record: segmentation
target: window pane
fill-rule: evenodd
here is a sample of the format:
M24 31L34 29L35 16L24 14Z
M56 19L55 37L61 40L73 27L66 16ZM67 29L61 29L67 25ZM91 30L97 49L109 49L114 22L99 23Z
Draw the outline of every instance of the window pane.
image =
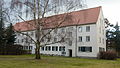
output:
M59 48L59 51L62 51L61 45Z
M86 42L89 42L90 40L90 36L86 36Z
M52 45L52 51L56 50L55 49L54 45L53 47Z
M90 26L86 26L86 32L89 32L90 30Z
M79 42L82 42L82 36L79 36Z
M78 47L78 51L85 52L92 52L92 47Z

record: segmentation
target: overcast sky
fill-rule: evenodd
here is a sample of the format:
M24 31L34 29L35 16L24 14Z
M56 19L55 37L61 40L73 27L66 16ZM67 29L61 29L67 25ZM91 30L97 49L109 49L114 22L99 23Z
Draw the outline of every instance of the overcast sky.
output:
M107 19L111 22L110 23L116 24L114 23L118 22L120 26L120 0L86 0L86 2L88 6L88 8L96 7L101 6L102 6L103 13L105 18L109 18ZM7 1L11 1L9 0L4 0Z
M116 24L116 22L118 22L120 26L120 0L86 0L88 7L89 8L93 7L102 6L102 8L104 15L105 18L109 18L107 19L111 22L110 23Z

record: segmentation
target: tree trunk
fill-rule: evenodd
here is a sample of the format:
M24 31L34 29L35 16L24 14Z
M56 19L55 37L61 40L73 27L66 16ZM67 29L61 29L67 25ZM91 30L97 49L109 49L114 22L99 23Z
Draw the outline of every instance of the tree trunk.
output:
M35 59L41 59L40 52L40 46L37 44L35 51L35 56L36 54Z

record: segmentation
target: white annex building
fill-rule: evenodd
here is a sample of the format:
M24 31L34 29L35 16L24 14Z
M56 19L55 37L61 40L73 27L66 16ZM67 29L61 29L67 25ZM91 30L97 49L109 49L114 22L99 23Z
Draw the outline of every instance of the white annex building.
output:
M63 23L62 24L61 26L50 33L52 37L51 36L51 40L47 40L47 42L53 42L59 40L60 36L60 35L64 34L66 35L65 42L66 43L58 43L47 45L43 47L41 47L41 49L40 53L43 54L56 55L60 55L74 57L97 57L97 55L99 52L100 51L106 51L106 36L104 18L101 6L99 7L91 8L78 11L71 12L67 15L71 17L70 19ZM36 53L35 52L35 47L33 42L28 38L24 35L20 34L17 34L16 44L18 44L23 45L23 49L27 50L30 49L32 54ZM26 33L30 34L35 40L35 29L31 27L25 27L27 26L26 24L27 22L19 22L14 25L14 29L17 30L24 32L22 33ZM55 16L53 16L47 17L51 19L55 18L56 14ZM51 26L47 26L46 31L50 29ZM57 16L61 16L59 15L57 15ZM31 21L27 21L29 22ZM52 26L54 26L53 24ZM44 39L43 41L45 41Z

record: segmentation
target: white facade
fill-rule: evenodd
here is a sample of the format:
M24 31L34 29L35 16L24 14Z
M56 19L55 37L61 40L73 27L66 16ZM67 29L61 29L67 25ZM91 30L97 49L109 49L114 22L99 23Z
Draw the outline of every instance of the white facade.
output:
M57 32L53 31L50 33L52 36L51 40L48 42L58 41L61 36L59 35L66 34L65 38L65 42L63 43L57 43L49 45L42 47L41 46L41 50L40 53L43 54L57 55L61 55L75 57L97 57L98 52L103 50L106 51L106 42L105 27L104 18L102 13L102 9L99 14L99 16L97 21L95 24L94 22L90 24L78 25L71 26L61 27L57 29ZM25 42L26 36L21 35L17 34L16 44L20 44L26 47L23 49L30 49L32 54L36 53L35 52L35 47L31 40L29 38L29 42ZM35 31L27 31L23 33L28 33L29 35L29 32L34 39L35 39Z

